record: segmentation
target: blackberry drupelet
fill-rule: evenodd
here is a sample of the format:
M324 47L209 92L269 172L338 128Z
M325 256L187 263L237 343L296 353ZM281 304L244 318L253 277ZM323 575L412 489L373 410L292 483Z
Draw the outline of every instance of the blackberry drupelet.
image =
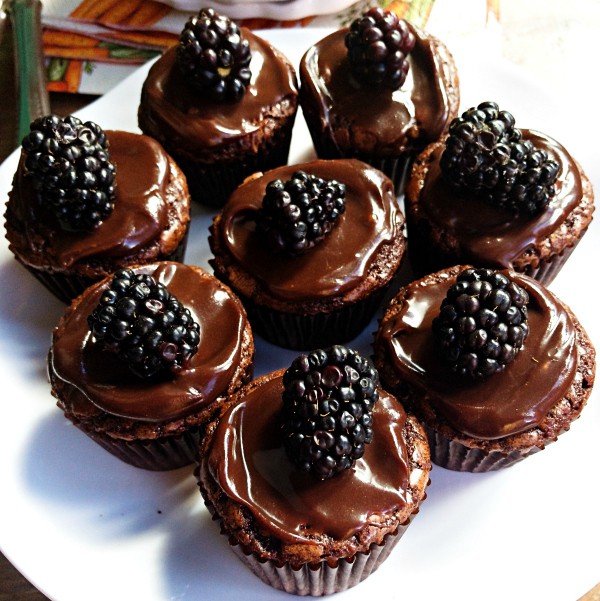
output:
M122 269L115 273L110 285L103 294L96 308L88 318L88 326L95 339L101 342L107 350L114 352L124 361L135 374L141 377L148 377L165 370L176 372L197 352L199 341L199 326L194 320L189 310L180 303L163 284L157 282L152 276L134 273L131 269Z
M188 81L199 90L208 94L217 101L239 101L243 96L251 80L251 72L249 67L251 60L251 52L249 42L241 36L240 28L226 16L221 15L211 8L202 8L198 15L190 18L181 33L177 50L177 59L179 67Z
M406 80L409 68L408 56L415 44L415 37L405 21L398 18L395 13L375 7L368 10L363 16L356 19L351 23L349 32L346 36L345 42L353 75L362 83L386 87L392 90L400 88Z
M337 345L324 350L320 349L298 356L284 374L283 413L283 434L285 448L292 462L303 470L311 473L319 479L327 479L350 467L363 456L366 444L371 442L373 435L373 408L379 397L378 389L378 373L369 360L345 346Z
M549 159L546 151L535 147L531 141L523 139L521 131L515 127L515 119L508 111L501 111L495 102L485 102L466 111L451 123L445 149L440 160L440 167L445 178L455 187L472 191L490 203L515 212L534 215L542 211L555 195L555 184L558 174L559 166L556 161Z
M335 180L327 180L297 170L288 181L274 180L267 185L261 208L257 212L256 219L257 231L265 235L268 242L275 251L284 251L294 255L304 253L322 241L333 228L341 215L345 210L345 185Z
M73 115L63 118L51 115L38 118L30 124L30 133L23 138L22 147L25 153L25 174L30 180L41 203L50 207L64 229L76 231L90 231L111 214L114 206L116 169L109 157L106 135L98 125L89 121L84 123Z
M444 357L458 374L476 377L487 377L503 370L516 356L521 349L529 331L527 313L528 293L505 275L490 269L469 268L459 274L455 283L450 287L432 326L434 335Z

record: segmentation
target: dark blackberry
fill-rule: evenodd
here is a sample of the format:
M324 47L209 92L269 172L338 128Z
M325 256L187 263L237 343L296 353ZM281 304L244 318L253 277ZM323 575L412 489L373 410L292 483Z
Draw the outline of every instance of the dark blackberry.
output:
M291 254L300 254L310 249L323 240L326 235L330 232L345 209L345 185L335 180L327 180L297 170L288 181L276 180L272 181L267 185L261 208L258 211L256 217L257 231L265 236L268 242L274 250L287 252Z
M508 111L501 111L495 102L484 102L477 107L469 109L451 123L445 149L440 161L440 167L445 178L456 188L470 190L490 203L515 212L534 215L543 210L555 195L554 185L558 174L559 166L556 161L549 159L546 151L535 147L531 141L522 139L522 132L515 127L514 117Z
M375 7L370 9L362 16L354 20L350 26L350 30L346 36L345 41L352 72L358 81L371 85L383 86L395 90L402 86L407 76L409 68L408 56L415 44L415 37L405 21L392 12Z
M320 479L327 479L350 467L363 456L366 444L371 442L373 435L373 408L379 397L378 389L378 373L369 360L354 351L338 344L325 350L321 349L298 356L284 374L283 413L283 432L285 448L292 462L303 470L310 472Z
M180 303L163 284L157 282L152 276L134 273L131 269L123 269L115 273L110 285L102 295L98 305L88 318L88 325L95 339L103 344L106 349L115 353L140 377L147 377L164 370L175 372L181 369L198 348L199 340L199 326L194 320L189 310Z
M476 377L486 377L503 370L507 364L513 361L523 345L529 331L527 312L528 294L524 289L503 274L490 269L469 268L459 274L455 283L449 289L440 309L440 314L432 321L433 332L444 357L458 374Z
M199 90L207 93L215 100L239 101L242 97L251 80L251 72L249 67L251 60L251 54L249 42L241 36L240 28L227 17L210 8L202 8L198 15L190 18L181 33L177 50L177 61L182 72L188 81Z
M30 124L30 133L23 138L22 147L25 153L25 174L30 180L41 203L50 207L57 217L63 228L76 231L90 231L111 214L114 205L116 168L109 158L106 135L98 125L89 121L84 123L78 118L71 116L63 118L51 115L38 118Z

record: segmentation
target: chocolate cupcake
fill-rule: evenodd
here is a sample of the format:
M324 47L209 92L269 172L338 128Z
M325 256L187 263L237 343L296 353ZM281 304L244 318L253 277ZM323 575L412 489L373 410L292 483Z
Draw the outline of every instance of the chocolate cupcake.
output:
M427 147L416 160L408 183L405 202L409 242L409 255L414 271L419 276L461 263L471 263L486 267L511 269L535 278L547 285L553 280L583 236L592 220L594 208L594 195L591 183L577 162L559 142L538 131L516 128L514 117L490 101L467 111L452 124L449 135Z
M319 158L358 158L382 170L395 182L398 189L411 159L428 144L438 139L458 112L459 92L457 71L451 54L442 42L405 21L399 19L391 12L375 7L347 27L337 31L317 43L306 52L300 64L301 104Z
M155 140L146 136L120 131L104 131L92 122L83 123L75 117L61 118L50 116L33 121L30 134L23 139L23 149L5 212L5 227L10 249L16 258L53 293L64 302L69 302L91 284L121 268L159 260L181 260L184 254L190 218L190 199L185 177L173 160Z
M595 374L595 350L583 327L568 307L536 280L514 272L456 266L427 276L401 289L391 302L380 324L374 343L374 361L385 387L396 395L419 419L427 431L433 462L449 469L464 471L483 472L509 466L549 445L578 418L591 392Z
M256 171L272 169L287 162L292 130L297 109L298 95L295 71L287 58L266 41L211 9L202 9L198 16L190 19L181 34L179 45L168 50L152 67L143 85L139 110L139 126L143 132L156 138L176 160L187 177L193 199L210 206L222 206L229 195L246 177Z
M196 476L206 503L237 556L265 583L290 593L317 596L342 591L364 580L383 562L406 529L424 498L430 469L428 445L421 427L414 417L407 415L396 399L377 386L377 373L370 362L346 347L336 346L297 357L288 370L280 370L256 379L239 392L218 423L212 424L201 446ZM316 410L319 418L311 418Z
M233 193L223 210L215 217L209 241L214 258L211 262L216 276L229 285L244 303L255 332L277 345L297 349L308 349L347 341L358 335L372 317L401 264L405 246L403 231L404 218L397 205L392 183L383 173L356 160L317 161L282 167L249 179Z
M54 331L48 370L53 395L66 417L101 446L120 459L134 466L152 470L168 470L191 463L207 423L221 411L231 394L252 378L254 348L251 330L241 303L221 282L200 268L172 262L162 262L131 269L122 270L89 288L71 304Z

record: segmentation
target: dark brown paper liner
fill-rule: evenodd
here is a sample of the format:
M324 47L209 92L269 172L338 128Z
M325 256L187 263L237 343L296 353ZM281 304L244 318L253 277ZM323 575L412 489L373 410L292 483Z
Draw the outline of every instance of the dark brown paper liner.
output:
M347 342L358 336L368 324L377 310L385 295L389 285L377 290L364 300L349 304L338 310L327 313L321 313L313 315L305 315L276 311L262 305L258 305L247 298L239 295L245 307L254 332L275 345L294 350L308 350Z
M106 277L106 273L102 273L95 277L79 275L75 273L63 272L51 272L25 264L17 257L16 257L28 270L39 281L59 299L65 303L68 304L92 284ZM187 244L188 232L184 236L174 252L168 255L153 258L151 262L160 261L174 261L179 262L183 261ZM119 265L115 265L115 272L122 267Z
M436 247L429 234L430 226L423 222L413 226L409 210L407 217L408 229L408 256L416 276L420 277L454 265L469 262L467 259L449 255ZM578 238L574 238L570 241L570 245L565 247L560 253L555 253L544 259L540 260L538 266L528 265L523 269L513 268L515 270L533 278L547 286L553 281L568 259L587 230L583 230Z
M230 537L223 526L222 519L216 512L213 505L207 499L201 484L199 484L206 505L214 521L220 522L221 534L228 537L230 547L239 559L248 566L251 571L265 583L277 589L293 594L304 596L321 596L343 591L356 585L363 581L385 561L408 527L414 516L418 511L417 507L406 522L398 526L396 531L385 536L381 544L373 543L367 552L360 552L351 557L339 559L331 566L326 560L315 564L305 564L296 569L288 564L281 564L273 560L265 560ZM196 468L196 478L198 473Z
M194 418L194 424L179 432L164 435L154 439L126 440L112 437L105 432L96 430L92 427L81 422L75 414L65 411L60 399L57 404L63 408L63 413L67 419L104 449L124 462L142 469L157 471L171 470L194 463L197 457L199 445L205 435L208 424L215 420L222 409L228 401L228 396L224 393L198 414L189 417ZM252 380L254 372L253 356L239 373L235 390L240 388ZM53 395L55 390L53 382Z
M409 155L394 157L381 157L363 154L357 152L353 153L342 153L337 146L335 140L329 138L327 132L323 132L319 138L310 131L317 156L321 159L333 159L354 158L362 161L381 171L391 179L394 184L396 193L400 195L403 191L409 169L412 162L413 156Z
M564 265L567 260L570 256L582 237L573 239L572 245L564 248L562 252L550 256L548 259L540 261L538 266L534 268L529 266L525 269L523 273L539 281L547 286L552 282ZM583 236L586 230L580 234Z
M410 167L412 162L412 157L387 158L367 157L360 159L369 164L373 167L380 170L390 178L394 184L395 188L396 194L403 194L407 176L410 171Z
M192 464L196 456L201 434L199 427L194 427L183 433L152 440L130 441L115 439L105 434L88 429L76 421L71 420L81 430L104 449L124 462L139 468L154 471L166 471Z
M498 470L504 468L509 467L542 449L534 446L526 449L520 449L507 453L496 451L487 452L477 448L471 448L441 435L426 424L422 424L426 432L430 448L432 462L441 467L456 471L480 473Z
M230 541L230 547L239 558L264 582L275 588L291 594L306 596L323 596L347 590L363 581L385 561L401 537L408 525L399 527L396 533L385 535L382 545L372 544L368 553L358 553L350 559L341 559L332 567L325 560L315 565L307 564L297 569L285 564L281 566L272 560L264 561L254 554L249 553L238 544Z
M237 160L226 163L210 163L196 162L180 155L172 147L170 151L185 174L192 199L201 204L218 209L223 206L233 191L249 176L257 172L263 172L287 164L295 115L294 113L276 130L272 132L272 137L258 148L245 156L240 156Z

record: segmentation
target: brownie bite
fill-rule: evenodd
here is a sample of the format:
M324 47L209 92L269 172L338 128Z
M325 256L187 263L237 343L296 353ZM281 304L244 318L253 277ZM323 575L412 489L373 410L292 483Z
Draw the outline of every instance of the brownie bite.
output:
M396 395L419 419L427 431L434 463L453 470L481 472L507 467L549 445L578 418L590 395L595 376L595 350L582 325L568 307L536 280L514 272L456 266L429 275L402 288L389 304L374 339L374 361L385 387Z
M5 211L5 226L9 247L15 258L60 299L68 303L89 285L124 267L162 260L183 260L190 220L190 199L185 175L155 139L123 131L104 131L96 124L69 117L46 116L32 123L31 132L23 141L23 149Z
M589 227L594 213L594 192L590 181L579 164L559 142L541 132L515 127L515 118L493 102L486 102L468 110L454 122L448 135L428 146L416 159L407 186L405 202L409 243L409 257L415 273L419 276L461 263L516 270L549 285L561 269Z
M222 206L229 195L242 180L255 171L271 169L286 163L298 104L298 94L295 71L288 59L269 43L245 28L240 28L228 18L210 9L202 9L198 15L189 19L180 36L180 43L167 51L151 68L143 85L138 115L139 125L143 132L159 140L178 163L187 177L193 199L207 206Z
M260 377L241 390L218 423L213 424L200 449L197 480L208 507L218 521L234 552L267 584L290 593L316 596L342 591L361 582L382 563L403 534L424 498L430 470L429 453L424 433L416 419L407 413L393 396L379 388L377 373L370 362L352 350L338 345L299 356L289 367ZM313 406L320 416L311 418Z
M127 463L150 470L167 470L191 463L206 426L224 407L230 395L251 379L253 372L254 347L252 333L242 305L226 286L201 268L170 262L161 262L132 269L122 270L89 288L71 304L54 330L48 363L48 371L53 394L66 417L103 448Z
M307 51L300 64L301 104L319 158L358 158L384 171L395 183L399 191L403 176L413 157L429 143L438 139L458 112L459 100L458 74L451 54L441 41L384 9L373 8L350 25L327 36Z
M392 182L381 172L357 160L316 161L283 167L250 178L234 192L221 212L215 217L209 241L214 257L211 261L215 274L232 288L245 304L255 332L277 345L297 349L307 349L348 341L358 335L373 316L400 266L404 255L404 217L397 204ZM333 207L340 198L343 202L341 209ZM326 206L336 215L334 220Z

